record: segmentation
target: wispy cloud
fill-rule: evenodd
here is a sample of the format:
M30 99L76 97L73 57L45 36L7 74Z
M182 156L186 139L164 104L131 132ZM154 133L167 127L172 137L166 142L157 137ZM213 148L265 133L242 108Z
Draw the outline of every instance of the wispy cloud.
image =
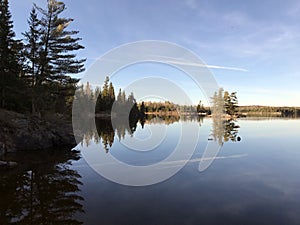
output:
M204 63L198 63L190 62L186 60L181 60L170 58L164 61L167 63L178 65L186 66L197 67L213 69L217 69L230 70L234 71L249 72L247 69L236 67L227 66L217 65L208 65Z

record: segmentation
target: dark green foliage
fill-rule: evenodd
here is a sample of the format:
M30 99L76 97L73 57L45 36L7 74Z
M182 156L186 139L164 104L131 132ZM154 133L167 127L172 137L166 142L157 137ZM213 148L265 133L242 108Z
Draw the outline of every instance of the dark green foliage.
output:
M85 59L76 59L76 55L72 52L85 48L78 43L81 39L73 36L78 34L78 31L70 31L65 30L74 19L60 17L60 15L65 9L65 5L63 2L59 2L55 0L48 0L47 9L43 9L35 5L35 8L42 14L42 18L40 20L40 24L42 32L41 41L42 39L42 48L40 54L41 59L40 62L40 76L39 83L50 81L56 81L62 84L71 82L69 78L66 74L76 74L84 71L84 65Z
M139 106L141 110L141 111L151 113L169 113L174 112L176 113L182 109L185 110L179 106L181 105L179 105L168 101L162 102L153 102L149 101L147 102L142 102ZM188 107L190 107L189 105Z
M219 93L215 92L213 97L212 98L212 110L215 115L221 115L225 113L226 114L232 116L236 116L238 111L238 102L236 94L236 92L232 92L230 95L228 91L224 91L221 87L218 92Z
M63 113L70 113L74 93L78 79L74 79L69 75L83 72L85 59L77 59L75 54L77 50L85 48L79 44L80 38L76 37L79 31L67 31L68 25L74 20L70 18L64 18L60 16L65 9L65 4L56 0L48 0L46 10L35 5L31 11L28 21L29 29L23 33L24 38L24 42L14 40L15 33L14 32L8 5L8 0L0 0L0 103L0 107L21 112L30 111L33 113L56 112Z
M197 113L208 113L207 109L205 108L201 102L201 100L197 106Z
M28 20L29 30L24 33L23 34L25 41L24 50L23 50L25 58L26 58L25 65L24 69L27 76L27 81L30 87L31 109L32 113L35 113L37 111L36 107L42 105L43 97L44 96L39 93L43 93L45 90L39 85L38 85L40 81L37 79L40 79L39 73L41 61L40 63L40 57L42 49L42 42L41 38L42 34L42 30L40 26L40 21L37 14L35 6L33 7Z
M230 95L227 91L225 91L224 96L225 110L228 115L233 116L237 114L238 110L238 102L236 94L236 92L232 92Z
M31 78L31 83L32 89L31 93L32 99L32 112L48 111L63 112L70 111L70 100L74 93L78 80L70 77L70 74L75 74L84 71L84 65L85 59L76 59L76 54L73 52L85 48L78 43L81 39L73 36L78 34L78 31L68 31L67 27L74 19L60 17L60 15L65 9L65 4L54 0L48 0L47 9L43 9L35 5L31 12L29 22L29 30L23 34L26 41L26 48L25 48L27 67L27 73ZM41 13L41 19L38 18L37 12Z
M141 115L144 115L144 113L141 113L134 97L134 93L130 93L126 99L126 93L120 89L116 100L115 95L114 87L108 76L105 79L102 89L97 87L94 91L88 82L85 86L79 87L77 94L78 101L82 102L81 106L82 105L86 106L82 108L87 108L90 112L94 111L84 104L84 102L96 102L95 110L96 114L101 114L105 113L108 114L112 113L118 116L128 116L131 118L140 118Z
M107 76L105 79L102 89L102 90L98 88L98 92L100 93L95 93L95 96L98 96L97 100L96 111L97 112L106 111L110 111L115 100L115 93L114 88L112 82L109 81L109 77Z
M0 0L0 106L1 108L21 110L22 106L18 102L23 93L24 86L21 77L21 64L22 60L20 52L22 46L21 42L14 39L15 35L13 28L13 24L9 10L8 0ZM26 99L25 101L22 103L26 103Z
M82 39L75 37L79 31L68 31L67 27L74 19L60 17L60 15L65 9L65 3L54 0L47 0L47 9L43 9L35 5L31 11L28 21L29 29L23 33L24 38L23 42L14 40L15 33L14 32L8 5L8 0L0 0L0 107L21 112L26 112L30 111L33 113L54 112L65 113L70 114L73 97L78 79L74 79L69 75L83 72L85 59L77 59L75 54L77 50L84 49L78 42Z
M140 111L144 116L146 111L146 110L144 101L143 100L140 106Z

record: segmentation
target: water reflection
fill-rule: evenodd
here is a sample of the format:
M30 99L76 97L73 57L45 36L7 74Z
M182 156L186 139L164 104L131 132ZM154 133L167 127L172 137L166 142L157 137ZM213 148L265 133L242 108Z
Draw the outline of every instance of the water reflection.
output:
M0 208L0 224L66 224L75 225L83 223L74 218L74 213L83 213L82 201L84 200L79 194L80 191L79 186L83 184L79 180L81 177L77 171L71 169L71 160L77 160L80 158L76 153L61 151L49 151L45 152L22 153L7 155L8 159L11 158L20 164L15 170L2 172L0 174L0 191L1 195Z
M83 142L81 142L82 145L89 146L92 141L97 144L101 143L106 153L108 153L113 144L115 140L115 135L119 141L124 140L127 134L131 138L139 125L143 130L146 123L147 124L162 124L169 125L180 121L185 122L197 122L200 128L203 123L205 117L201 116L189 115L168 115L170 116L162 115L150 115L137 119L133 119L127 120L121 117L112 119L108 118L95 117L95 121L96 125L96 130L91 129L92 126L86 126L86 129L82 129L84 134L82 134ZM226 142L230 141L234 142L242 140L238 135L239 129L240 127L235 120L225 120L224 118L216 117L212 117L212 130L211 134L212 138L207 138L211 141L216 141L221 146ZM90 120L90 124L94 121Z
M224 118L216 116L214 117L213 115L212 120L212 131L211 136L213 137L208 139L210 140L217 141L220 146L221 146L225 143L223 142L233 141L231 142L241 141L241 137L238 136L238 134L240 127L237 122L238 121L232 120L227 120Z
M86 224L99 224L99 219L105 225L128 224L170 224L175 225L188 224L192 225L201 224L219 225L228 224L270 224L274 225L289 224L299 224L299 216L300 202L298 201L300 180L298 179L300 168L299 158L300 153L296 150L299 143L300 120L296 121L283 120L270 122L266 121L257 124L252 121L241 120L237 121L214 121L206 117L201 125L201 130L207 130L207 135L212 130L211 125L215 122L222 128L218 135L224 144L219 155L221 160L216 160L212 167L202 173L197 172L198 163L187 164L180 172L168 180L153 186L136 188L119 185L97 176L87 178L87 182L92 188L87 187L86 202L90 208L87 212L85 219ZM224 136L226 128L225 123L228 130L243 130L243 138L248 140L236 143L229 138L226 143ZM204 137L195 155L195 163L202 155L202 150L207 144L207 136ZM247 153L247 157L227 157ZM173 147L171 143L163 148L164 151ZM143 132L138 123L138 128L134 133ZM295 131L282 133L282 129ZM177 137L171 138L172 143L177 141ZM114 149L119 150L118 146L115 142ZM192 120L196 122L198 118L193 116ZM119 152L130 153L123 151L116 151L111 153ZM242 126L237 128L231 124ZM86 173L92 173L90 168ZM235 132L231 132L233 138Z
M148 115L138 119L134 118L129 120L122 117L118 117L113 120L106 118L96 117L95 121L91 120L86 120L85 126L80 128L80 135L83 140L81 143L86 146L90 146L91 140L97 144L102 143L104 149L107 153L112 146L115 139L115 134L119 140L124 139L126 135L132 136L136 130L139 124L143 130L146 123L147 124L160 124L162 123L168 125L179 121L180 117L175 115L176 116L162 116ZM96 124L96 130L92 130L92 124L94 121Z
M176 115L150 115L137 119L131 119L129 120L122 117L118 117L113 119L107 118L95 117L96 130L93 130L92 127L93 120L86 120L85 126L81 128L81 136L83 140L81 144L85 146L89 146L92 141L97 144L102 143L104 150L108 153L113 144L115 140L115 136L117 136L118 140L124 140L126 135L127 135L132 137L136 130L137 126L141 126L142 129L144 129L145 124L162 124L169 125L180 121L187 122L197 122L200 127L203 123L204 117L202 116L196 116L186 115L182 116Z

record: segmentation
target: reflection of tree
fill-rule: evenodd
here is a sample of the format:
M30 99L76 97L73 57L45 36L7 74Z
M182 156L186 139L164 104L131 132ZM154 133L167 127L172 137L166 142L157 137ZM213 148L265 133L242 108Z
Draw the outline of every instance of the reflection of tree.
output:
M80 182L80 175L75 171L70 168L70 159L78 159L78 156L72 155L64 155L60 154L53 156L45 154L27 159L21 161L31 162L27 165L20 164L19 169L5 174L0 174L1 180L0 189L0 193L2 193L0 207L0 224L6 224L10 223L19 224L73 224L71 225L83 224L72 217L76 213L83 212L83 206L79 203L84 199L78 195Z
M213 116L212 119L213 119L212 134L214 140L217 141L218 141L219 145L223 145L224 142L233 141L233 142L240 141L240 137L238 137L238 131L240 127L234 120L225 120L224 118L217 116Z
M93 140L97 143L101 140L103 144L105 151L108 152L109 147L111 147L114 141L115 132L112 126L111 120L107 120L98 118L97 117L95 121L96 123L96 127L98 135L101 138L98 140ZM94 136L97 136L95 133Z
M180 117L177 112L176 114L172 115L159 115L147 114L145 118L145 123L148 124L162 124L162 123L167 125L172 124L179 121L180 119Z
M231 120L227 120L226 122L225 120L225 124L224 141L226 142L230 140L234 142L238 141L241 139L238 136L238 132L240 127L235 121Z
M89 146L90 142L93 141L97 144L102 143L104 149L107 153L112 146L116 135L120 141L127 135L133 136L139 122L143 130L145 124L164 124L168 125L172 124L181 120L185 122L198 122L200 127L202 125L204 117L202 116L197 116L183 115L179 116L178 114L170 115L158 115L146 114L145 116L137 118L129 118L120 115L112 119L97 117L95 119L96 126L96 130L88 129L92 127L92 126L88 124L94 122L91 120L85 120L90 122L86 123L84 127L82 127L82 132L86 134L83 135L83 140L82 145Z
M180 117L180 121L181 120L185 122L195 122L199 123L199 125L200 127L203 123L205 117L201 115L181 115Z
M218 141L219 145L223 145L224 142L228 142L230 140L234 142L242 140L237 136L239 127L233 119L236 113L237 107L237 102L236 92L229 94L226 90L224 94L224 90L221 88L216 92L212 98L212 115L213 125L212 134L214 141Z
M83 140L82 144L86 145L87 146L89 145L91 140L98 144L98 143L102 142L105 151L108 152L110 147L112 147L114 140L116 134L120 140L124 139L126 134L128 134L132 136L136 129L138 121L138 119L134 118L128 120L128 118L122 117L117 117L112 120L111 119L103 118L96 117L95 120L96 126L96 130L92 130L92 129L84 131L85 133L83 136ZM93 126L86 126L91 128ZM142 119L139 121L143 121Z
M224 130L224 119L221 118L223 117L217 116L213 116L212 118L213 122L212 127L212 134L214 141L218 141L219 145L223 145L223 140Z

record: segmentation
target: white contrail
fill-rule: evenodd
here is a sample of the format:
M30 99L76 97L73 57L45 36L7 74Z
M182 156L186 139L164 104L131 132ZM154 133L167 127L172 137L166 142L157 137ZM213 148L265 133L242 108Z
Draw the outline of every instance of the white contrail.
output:
M223 66L213 65L209 65L196 63L181 61L177 61L169 60L165 62L172 64L187 66L198 67L206 68L217 69L231 70L244 72L248 72L248 70L242 68L234 67Z

